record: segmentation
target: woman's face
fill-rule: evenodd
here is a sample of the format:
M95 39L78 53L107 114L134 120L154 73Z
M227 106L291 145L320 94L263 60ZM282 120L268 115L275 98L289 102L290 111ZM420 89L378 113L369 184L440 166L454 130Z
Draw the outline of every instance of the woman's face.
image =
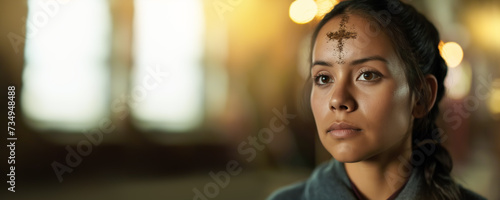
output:
M355 162L369 159L388 151L393 151L405 144L410 145L411 134L413 101L403 69L403 65L392 46L390 38L377 27L370 26L370 21L357 15L350 14L336 16L323 26L318 35L313 49L311 74L313 81L311 96L311 106L321 142L335 159L342 162Z

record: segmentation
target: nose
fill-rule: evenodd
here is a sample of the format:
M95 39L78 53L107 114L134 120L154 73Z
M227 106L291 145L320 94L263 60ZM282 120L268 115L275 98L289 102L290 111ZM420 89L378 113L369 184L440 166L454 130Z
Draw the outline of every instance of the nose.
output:
M347 112L352 112L356 110L357 108L357 104L352 94L354 92L345 84L338 84L334 86L332 95L329 103L330 109L330 110L338 112L338 111Z

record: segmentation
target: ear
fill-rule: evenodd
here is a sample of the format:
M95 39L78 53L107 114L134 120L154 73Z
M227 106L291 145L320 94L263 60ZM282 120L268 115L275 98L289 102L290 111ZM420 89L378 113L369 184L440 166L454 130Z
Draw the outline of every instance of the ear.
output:
M434 106L437 94L437 89L438 87L437 80L434 75L430 74L429 74L425 76L425 81L422 86L421 89L427 91L421 91L424 93L430 94L426 97L422 96L420 97L416 97L417 99L414 106L413 111L412 113L415 118L421 118L425 116L432 108Z

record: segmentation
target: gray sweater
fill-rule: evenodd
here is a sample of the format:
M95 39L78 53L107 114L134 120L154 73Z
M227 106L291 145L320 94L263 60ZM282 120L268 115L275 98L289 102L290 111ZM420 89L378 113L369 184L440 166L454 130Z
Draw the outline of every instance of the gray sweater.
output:
M272 194L267 200L325 200L330 199L355 200L356 196L352 189L351 184L344 167L343 163L337 161L333 159L332 160L317 167L313 172L310 178L306 181L282 188ZM423 176L418 170L413 170L409 180L395 199L398 200L419 199L423 199L422 194L425 193L423 186L425 183ZM460 189L463 199L486 199L462 187Z

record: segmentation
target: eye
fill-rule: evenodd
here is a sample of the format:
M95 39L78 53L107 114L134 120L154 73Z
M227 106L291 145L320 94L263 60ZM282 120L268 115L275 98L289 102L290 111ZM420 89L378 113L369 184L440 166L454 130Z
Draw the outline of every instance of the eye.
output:
M325 85L331 82L333 82L333 78L332 80L329 76L326 75L320 74L316 76L315 75L314 80L315 84L320 85Z
M365 72L361 73L361 74L358 78L357 80L364 81L373 81L377 80L382 77L376 72L369 71Z

